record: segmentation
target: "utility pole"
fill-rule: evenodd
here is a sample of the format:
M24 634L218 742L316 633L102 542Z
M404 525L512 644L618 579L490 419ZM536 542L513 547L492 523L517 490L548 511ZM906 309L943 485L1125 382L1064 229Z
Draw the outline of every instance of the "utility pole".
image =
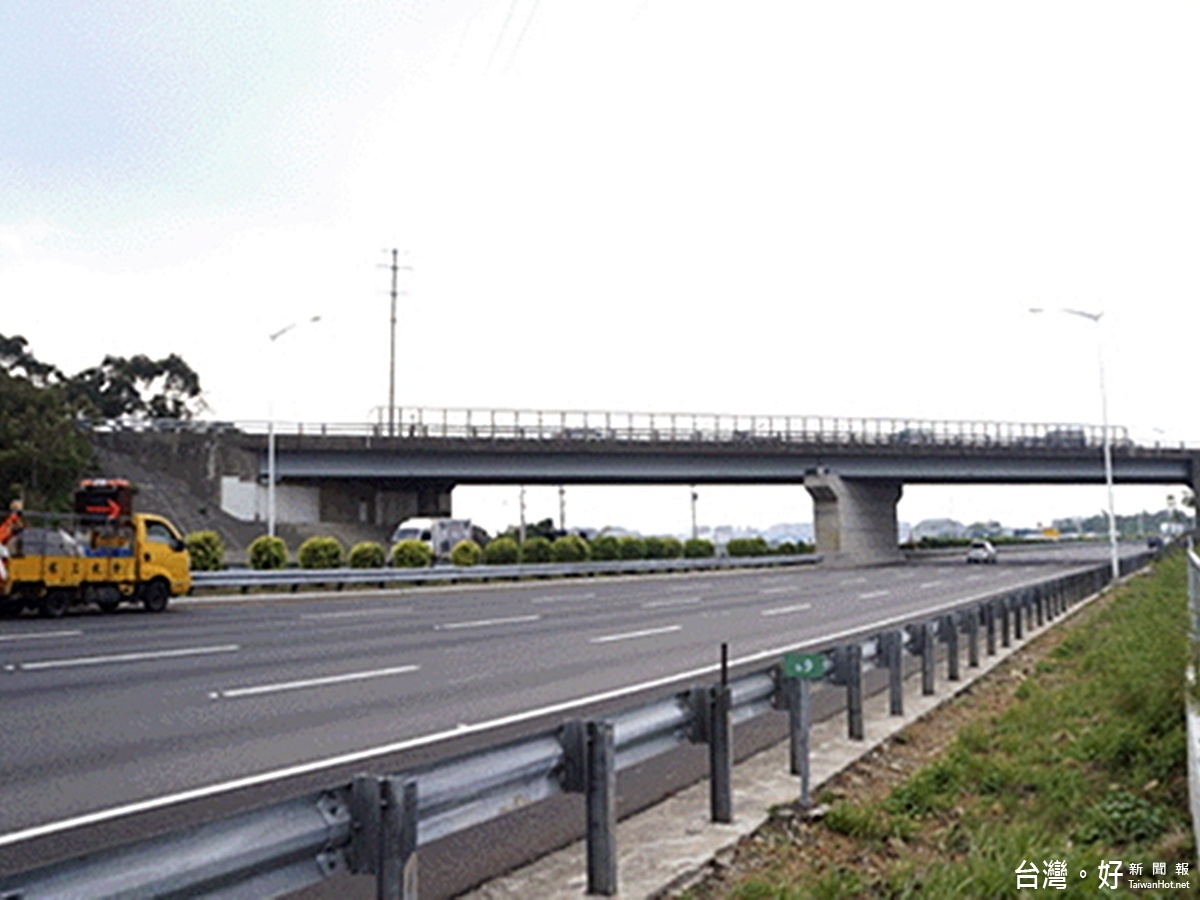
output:
M390 317L390 349L388 403L388 436L395 436L395 420L396 342L397 308L398 286L398 272L403 269L411 272L412 266L399 266L398 261L398 249L393 248L391 252L392 258L391 266Z

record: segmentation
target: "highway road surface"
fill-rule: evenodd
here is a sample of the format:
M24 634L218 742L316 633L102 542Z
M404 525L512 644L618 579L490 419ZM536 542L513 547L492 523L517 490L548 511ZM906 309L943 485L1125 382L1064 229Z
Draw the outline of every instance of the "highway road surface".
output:
M71 825L228 794L230 787L274 783L283 775L315 785L335 785L349 773L439 752L456 738L488 739L495 729L570 719L600 701L622 702L653 689L665 694L711 678L724 641L734 662L757 661L763 666L789 648L920 611L1040 580L1105 560L1105 547L1004 551L997 566L966 566L959 554L889 567L844 570L804 567L694 574L467 585L225 601L184 600L158 616L131 609L112 615L86 612L51 621L28 617L0 622L0 874L20 864L19 845L68 833Z

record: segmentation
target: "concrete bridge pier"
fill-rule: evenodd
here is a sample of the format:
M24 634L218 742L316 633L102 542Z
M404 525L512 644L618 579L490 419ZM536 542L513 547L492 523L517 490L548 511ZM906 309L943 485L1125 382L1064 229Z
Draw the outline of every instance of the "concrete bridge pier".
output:
M805 475L804 484L813 500L816 547L830 565L884 564L902 561L904 557L898 548L898 530L896 508L902 494L902 483L894 480L847 479L826 471Z

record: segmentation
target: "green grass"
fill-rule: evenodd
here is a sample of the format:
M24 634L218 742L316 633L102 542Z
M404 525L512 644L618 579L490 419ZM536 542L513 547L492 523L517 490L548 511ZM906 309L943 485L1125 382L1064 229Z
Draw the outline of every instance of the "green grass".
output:
M1064 626L1072 631L1019 686L1013 704L995 718L965 727L941 757L895 788L883 804L871 808L839 802L815 830L851 838L876 859L872 877L835 863L801 874L778 857L768 863L768 873L743 882L732 895L737 898L884 897L950 897L1089 896L1100 894L1098 868L1102 861L1122 860L1122 893L1127 883L1129 863L1144 864L1142 879L1153 880L1151 862L1167 863L1166 878L1190 881L1190 891L1137 891L1141 896L1200 896L1200 877L1188 808L1184 671L1189 658L1185 556L1176 554L1158 563L1154 572L1117 589L1099 610ZM1016 868L1028 859L1042 869L1044 861L1064 860L1067 864L1066 890L1017 891ZM904 852L880 852L881 845L902 840ZM1176 863L1190 863L1189 875L1175 876Z

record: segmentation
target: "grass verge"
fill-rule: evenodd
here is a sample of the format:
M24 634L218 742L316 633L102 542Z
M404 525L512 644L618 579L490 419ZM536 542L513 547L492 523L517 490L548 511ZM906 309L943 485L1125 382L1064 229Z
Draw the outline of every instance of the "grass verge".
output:
M1150 896L1200 896L1200 881L1188 804L1184 673L1189 657L1185 556L1178 552L1157 564L1152 572L1114 590L1064 625L1041 635L962 695L905 731L818 796L828 809L819 819L786 808L703 881L676 896L690 899L789 900L854 897L1015 897L1042 894L1070 897L1112 892ZM938 716L947 719L945 740L934 740Z

